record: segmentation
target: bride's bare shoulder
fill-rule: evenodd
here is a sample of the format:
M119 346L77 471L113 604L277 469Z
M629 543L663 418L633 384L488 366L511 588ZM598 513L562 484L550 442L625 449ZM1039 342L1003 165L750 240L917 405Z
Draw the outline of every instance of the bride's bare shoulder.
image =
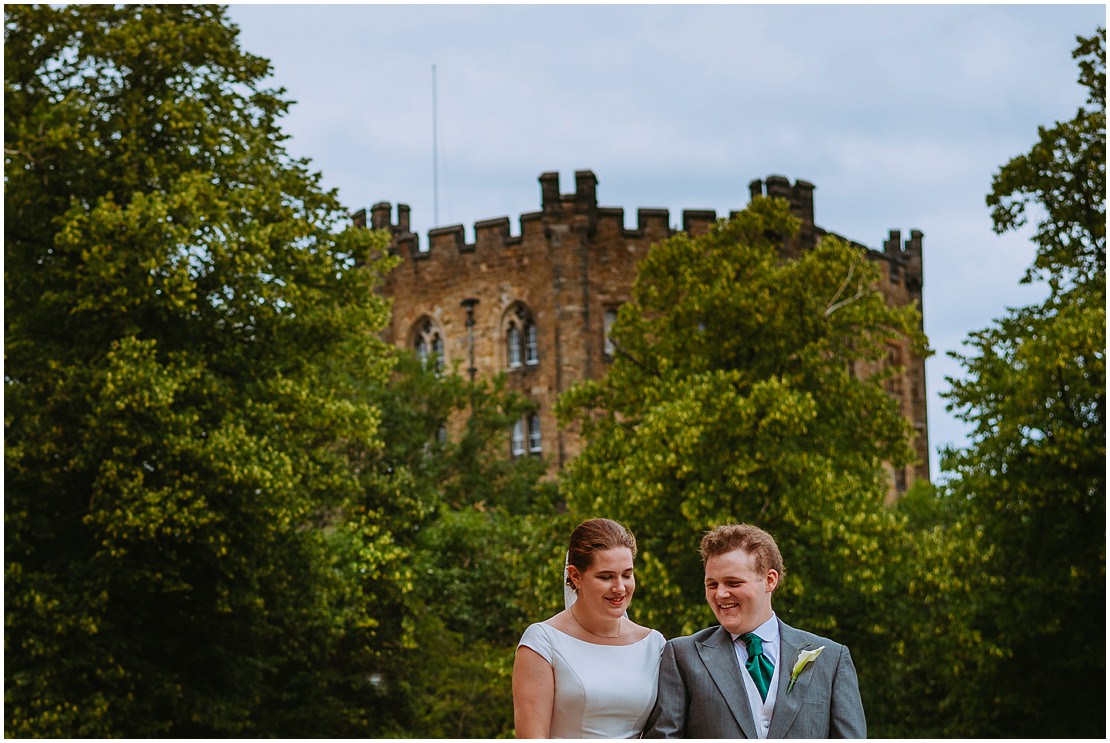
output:
M652 628L643 626L629 620L631 624L634 638L635 637L636 642L642 640L648 636L654 631Z
M568 610L565 610L547 619L543 623L556 629L568 634L574 635L576 627L573 623Z

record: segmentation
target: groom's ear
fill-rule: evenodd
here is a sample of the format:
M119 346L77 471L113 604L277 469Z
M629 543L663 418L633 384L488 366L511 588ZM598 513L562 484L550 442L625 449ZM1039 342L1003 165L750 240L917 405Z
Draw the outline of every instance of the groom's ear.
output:
M766 581L768 592L773 592L778 587L780 580L780 576L777 570L772 569L767 572Z

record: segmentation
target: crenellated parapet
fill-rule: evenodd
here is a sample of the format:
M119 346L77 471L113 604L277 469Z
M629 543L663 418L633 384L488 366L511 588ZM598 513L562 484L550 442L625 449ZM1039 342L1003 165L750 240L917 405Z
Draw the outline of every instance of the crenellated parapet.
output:
M502 250L518 246L533 234L550 236L551 231L560 227L578 230L592 236L600 227L630 240L650 236L654 239L662 239L675 233L669 222L669 210L664 208L638 208L636 214L636 227L625 228L625 210L621 207L599 207L597 200L597 177L591 170L575 172L575 191L568 194L561 193L559 172L545 172L539 178L541 193L541 211L522 214L519 219L519 234L511 234L511 220L507 217L498 217L474 223L474 243L466 242L464 225L458 224L434 228L428 232L427 248L421 250L419 236L410 230L410 207L405 204L397 204L395 223L393 219L393 206L388 202L377 202L370 208L370 224L366 223L366 209L360 210L351 216L357 226L389 231L393 237L392 251L405 258L422 260L446 251L470 253ZM682 214L682 230L692 234L702 234L708 231L718 219L714 210L684 210Z
M575 171L573 193L561 193L559 172L550 171L539 175L541 211L520 214L518 234L512 234L510 218L502 216L474 223L474 242L466 242L464 225L458 224L435 228L428 232L426 249L421 249L419 236L410 230L410 206L398 203L395 222L390 202L377 202L370 208L370 224L366 225L366 210L351 215L355 224L389 231L393 238L391 250L405 259L424 260L446 253L486 255L519 247L522 243L537 239L551 240L554 235L578 234L588 241L599 232L626 240L658 240L674 235L677 229L671 227L669 211L664 208L637 208L635 227L625 228L625 210L621 207L599 207L597 197L598 178L591 170ZM783 252L792 258L813 247L822 236L834 234L815 224L814 195L815 185L805 180L790 181L780 174L749 182L750 198L767 197L786 199L801 224L797 237L784 241ZM853 240L835 235L869 252L872 258L889 261L889 279L894 284L904 284L911 296L920 297L922 282L922 232L914 229L903 246L900 230L891 230L882 250L875 250ZM692 235L706 234L719 219L715 210L687 209L682 212L681 230Z
M891 283L904 283L908 292L920 300L923 283L922 247L923 233L919 230L911 230L910 238L903 243L900 231L892 229L883 245L883 254L888 258L890 265L889 274Z
M822 232L814 223L814 204L813 193L816 187L808 181L797 180L792 185L786 177L779 175L771 175L764 179L752 180L749 185L751 199L763 196L770 198L782 198L788 200L792 212L801 222L798 236L784 242L784 253L795 257L802 252L813 248Z
M541 186L541 204L544 215L556 218L574 214L578 214L588 218L597 210L597 199L596 192L598 181L596 175L590 170L575 171L575 191L570 194L561 194L559 184L559 172L546 172L540 175L539 179Z
M392 222L392 205L388 202L381 201L374 204L370 210L370 225L366 224L366 209L361 209L352 214L352 222L359 227L369 227L375 230L388 230L392 236L391 251L410 257L417 258L422 255L419 249L419 236L410 230L410 208L407 204L397 204L397 223Z

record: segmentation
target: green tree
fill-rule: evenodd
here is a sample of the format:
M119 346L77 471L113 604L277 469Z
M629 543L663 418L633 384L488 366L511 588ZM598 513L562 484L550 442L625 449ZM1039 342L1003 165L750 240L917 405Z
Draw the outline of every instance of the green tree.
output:
M411 627L403 652L407 668L400 682L413 707L422 711L405 733L415 737L492 738L512 735L511 669L517 640L526 625L553 613L562 596L559 575L567 519L558 513L554 483L545 480L546 462L540 457L507 458L507 431L534 403L505 390L505 376L468 382L457 374L439 374L407 353L401 353L393 378L378 394L388 470L422 501L437 505L422 523L410 555L413 589L407 597Z
M884 376L898 370L876 366L891 339L908 338L918 353L927 353L916 307L891 308L876 289L877 268L858 250L830 237L795 261L781 260L776 246L797 227L785 201L757 199L733 221L696 240L681 234L654 247L640 268L632 302L622 308L612 335L619 351L605 380L582 384L560 400L560 415L581 422L588 443L562 485L574 518L605 514L629 523L641 542L636 618L673 637L714 622L704 601L697 539L707 527L727 521L755 522L775 534L784 554L788 575L776 594L775 609L788 622L831 635L848 644L855 660L871 734L880 737L938 737L966 735L983 711L966 700L983 696L976 686L1000 651L972 622L977 592L996 583L983 569L993 553L955 501L937 497L929 483L919 483L893 505L884 504L888 486L881 462L903 462L910 458L908 425L883 389ZM877 369L871 377L855 371Z
M342 228L346 213L303 162L287 156L278 122L289 104L262 85L269 63L238 48L237 31L219 6L5 6L5 731L8 735L57 737L322 736L386 734L406 726L404 698L371 682L403 642L403 623L392 621L410 579L403 561L409 526L430 509L392 481L381 467L380 412L366 397L367 385L385 383L391 361L377 337L389 310L374 291L380 280L382 235Z
M996 234L1026 226L1031 216L1037 221L1031 240L1036 247L1036 257L1022 281L1046 280L1054 293L1066 292L1070 286L1105 283L1105 202L1106 190L1105 171L1106 149L1105 109L1105 29L1100 29L1089 38L1079 37L1073 56L1079 62L1079 83L1088 90L1087 106L1081 106L1073 118L1049 127L1038 127L1038 139L1029 152L1015 157L999 169L993 179L991 192L986 197Z
M629 524L641 542L637 618L671 636L699 629L714 621L704 602L701 567L696 550L700 533L718 523L744 521L758 524L775 535L787 561L787 577L776 596L776 609L787 621L846 641L861 659L883 657L894 634L882 610L887 565L903 520L883 504L889 487L882 463L910 461L908 424L881 385L888 368L869 376L854 374L884 358L889 340L908 337L920 353L926 352L916 307L891 308L876 288L878 269L861 251L831 236L796 260L780 259L777 245L798 226L784 200L756 198L746 210L698 239L681 234L655 245L641 264L630 302L621 308L613 334L618 353L605 379L579 385L559 400L561 417L580 421L588 445L571 465L564 485L569 508L575 517L610 516ZM860 662L861 677L879 677L880 671ZM873 695L883 692L878 684L863 684Z
M476 738L511 737L514 729L511 675L517 641L526 626L562 610L562 564L569 527L566 515L546 513L514 514L474 507L445 511L421 536L413 597L424 609L415 630L421 666L411 679L412 700L423 712L411 732L416 737Z
M983 528L971 522L960 502L939 496L933 485L920 480L891 506L901 527L886 537L884 587L883 595L872 604L876 655L858 658L870 736L884 738L932 738L975 737L982 728L982 719L992 714L980 684L1002 650L984 634L974 620L977 598L998 581L986 571L995 552L983 538Z
M981 632L999 646L1002 657L978 683L990 707L977 734L1006 736L1101 737L1105 735L1105 302L1105 29L1078 41L1079 82L1089 90L1088 102L1071 120L1039 129L1039 139L1029 153L1016 157L998 171L987 199L998 233L1022 227L1034 214L1036 257L1024 280L1046 280L1050 294L1042 304L1014 309L990 327L969 336L967 353L954 355L966 369L963 379L949 380L948 407L972 427L969 447L943 452L942 467L954 475L947 488L950 497L966 505L971 521L981 527L983 546L993 554L987 569L998 581L978 599L976 621Z

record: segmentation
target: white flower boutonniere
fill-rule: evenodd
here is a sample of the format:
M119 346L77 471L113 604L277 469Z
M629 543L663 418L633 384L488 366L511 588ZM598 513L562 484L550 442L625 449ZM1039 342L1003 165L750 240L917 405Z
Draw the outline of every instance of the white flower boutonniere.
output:
M790 679L787 691L789 693L792 689L797 679L805 668L814 661L822 652L826 646L822 646L814 650L804 650L800 652L791 672Z

